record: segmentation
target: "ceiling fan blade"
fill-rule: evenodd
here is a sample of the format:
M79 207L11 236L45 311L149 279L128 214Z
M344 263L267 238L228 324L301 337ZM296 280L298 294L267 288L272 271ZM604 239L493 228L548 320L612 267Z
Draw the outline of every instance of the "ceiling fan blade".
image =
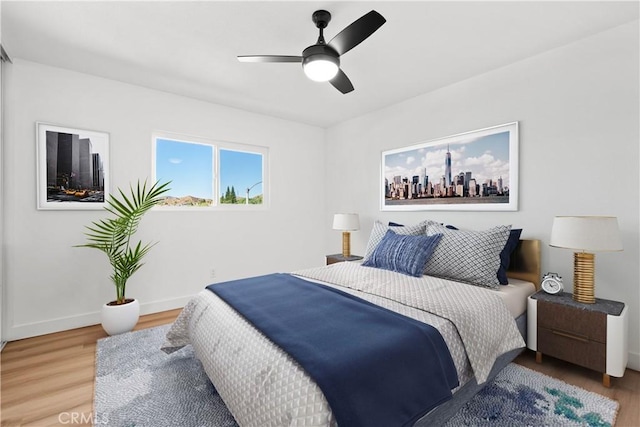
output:
M359 44L367 38L387 21L384 17L374 10L373 10L358 19L348 26L333 38L328 44L330 46L337 51L338 55L342 55L350 50Z
M354 88L351 82L344 72L340 68L337 74L334 78L330 80L330 83L337 89L344 94L348 93L354 90Z
M294 56L272 55L248 55L246 56L239 56L237 57L240 62L268 63L302 63L302 56Z

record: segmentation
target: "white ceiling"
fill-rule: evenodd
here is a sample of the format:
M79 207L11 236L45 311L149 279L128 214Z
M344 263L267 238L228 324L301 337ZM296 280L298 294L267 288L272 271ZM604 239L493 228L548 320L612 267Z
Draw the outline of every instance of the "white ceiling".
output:
M10 56L86 73L282 118L324 127L382 108L541 53L622 24L638 19L638 2L521 2L341 1L296 1L272 2L194 1L135 2L93 1L68 2L2 1L2 43ZM355 86L355 91L344 95L327 83L312 82L305 77L299 64L262 64L237 62L236 55L265 54L300 55L304 48L317 42L317 30L310 18L316 9L329 9L333 17L325 33L327 41L353 21L374 8L387 19L387 23L363 43L341 57L341 66Z

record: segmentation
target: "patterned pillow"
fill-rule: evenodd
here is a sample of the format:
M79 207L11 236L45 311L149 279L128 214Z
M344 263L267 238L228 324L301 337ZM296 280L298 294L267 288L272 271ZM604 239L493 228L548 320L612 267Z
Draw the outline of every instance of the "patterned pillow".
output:
M371 232L364 257L365 261L369 258L377 246L381 241L390 227L384 224L379 221L375 221ZM421 235L425 234L425 221L416 225L408 226L394 226L393 231L398 234L407 235Z
M510 262L511 255L518 245L522 231L522 229L511 229L509 237L503 249L500 254L501 264L497 272L497 278L501 285L508 285L508 279L507 272ZM452 225L446 225L447 228L454 230L458 230L459 229Z
M500 255L510 234L511 226L498 226L485 231L453 230L435 222L429 221L426 226L426 235L444 234L430 259L426 263L425 274L440 277L448 278L490 288L494 288L500 285L497 274L501 264Z
M442 236L441 234L429 235L401 235L397 234L392 230L388 230L381 241L368 259L362 265L389 270L417 277L421 277L423 275L425 264L433 252L439 241Z

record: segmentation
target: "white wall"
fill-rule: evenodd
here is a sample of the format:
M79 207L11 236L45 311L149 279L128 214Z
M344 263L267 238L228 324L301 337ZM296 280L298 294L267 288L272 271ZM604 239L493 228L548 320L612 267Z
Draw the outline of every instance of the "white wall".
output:
M2 173L0 173L0 350L3 348L5 340L3 329L4 303L4 254L3 250L4 246L3 239L4 231L4 211L3 206L4 202ZM3 97L4 99L3 88L2 71L3 67L0 60L0 165L2 165L3 157ZM0 27L0 46L2 46L2 32ZM0 24L2 20L1 17L2 4L0 1Z
M430 218L467 228L480 229L499 224L511 224L524 229L523 238L542 239L542 270L559 272L571 289L573 264L571 251L547 247L554 215L613 215L618 217L624 246L624 252L601 253L596 256L596 292L598 297L624 301L630 306L630 367L640 370L639 199L639 61L638 20L564 47L343 123L327 131L327 212L325 223L329 224L332 212L359 212L361 216L361 231L352 233L352 252L362 254L374 219L413 223ZM519 208L518 212L380 212L380 151L513 121L520 121ZM327 250L338 248L337 236L327 242Z
M112 190L151 175L151 132L160 130L270 147L271 206L267 210L244 212L150 212L143 220L140 231L141 239L160 241L152 250L144 267L130 279L126 295L141 299L143 313L179 307L210 282L210 269L216 268L217 281L322 265L326 238L324 196L324 130L91 76L19 60L5 67L6 109L5 147L3 168L5 205L6 304L5 337L9 340L97 323L101 305L115 298L115 288L110 282L108 261L100 251L71 247L84 242L84 225L106 215L100 211L37 211L36 206L36 160L35 121L42 121L63 126L103 131L110 133L111 173Z

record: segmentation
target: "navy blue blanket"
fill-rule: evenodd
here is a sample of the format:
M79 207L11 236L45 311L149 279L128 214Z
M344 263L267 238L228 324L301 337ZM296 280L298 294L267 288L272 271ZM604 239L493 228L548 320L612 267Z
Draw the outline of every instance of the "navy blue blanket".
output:
M411 425L427 412L452 397L451 390L458 385L456 370L447 346L439 332L433 327L383 308L336 289L314 283L286 274L273 274L216 284L207 287L241 314L272 341L295 359L318 385L326 398L340 427L402 426Z

